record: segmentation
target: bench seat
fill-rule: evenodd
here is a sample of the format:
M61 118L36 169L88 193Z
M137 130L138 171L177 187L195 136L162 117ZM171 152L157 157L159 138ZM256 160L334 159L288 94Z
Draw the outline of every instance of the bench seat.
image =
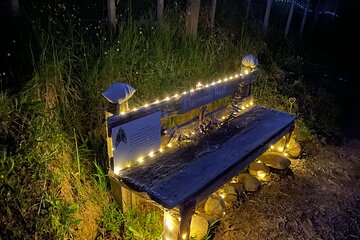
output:
M165 207L171 209L185 204L190 201L194 201L198 204L235 176L251 162L267 150L272 145L293 129L296 116L286 113L273 110L258 106L254 106L222 127L217 131L205 136L201 137L199 141L194 143L187 143L179 148L168 151L155 159L149 159L142 164L123 169L117 178L130 188L138 192L146 193L151 199Z

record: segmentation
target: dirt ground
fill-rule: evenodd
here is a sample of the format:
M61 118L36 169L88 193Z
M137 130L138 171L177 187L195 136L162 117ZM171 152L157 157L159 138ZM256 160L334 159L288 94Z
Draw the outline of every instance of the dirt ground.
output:
M300 159L293 160L290 169L281 171L272 171L269 181L264 182L260 191L252 194L244 194L235 206L228 210L216 230L214 239L218 240L265 239L360 239L360 140L348 140L340 147L316 144L308 144L303 147L304 153Z

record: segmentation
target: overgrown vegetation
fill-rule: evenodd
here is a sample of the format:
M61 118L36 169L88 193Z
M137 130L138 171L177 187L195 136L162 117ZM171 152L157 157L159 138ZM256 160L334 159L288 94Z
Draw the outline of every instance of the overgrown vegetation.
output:
M15 96L2 91L0 96L0 230L2 239L134 239L153 239L162 235L158 228L159 216L153 213L143 213L136 209L124 217L109 193L106 171L107 160L104 132L104 100L100 93L116 81L129 83L138 91L131 102L133 106L189 88L200 80L204 81L233 72L239 68L242 57L248 53L253 53L260 57L261 69L259 80L254 90L258 103L299 114L299 138L310 139L314 137L313 131L306 127L307 120L327 125L329 119L326 114L330 114L323 104L309 95L301 96L307 88L301 82L296 86L286 83L284 73L280 68L288 61L300 63L299 59L287 56L286 61L274 57L260 37L242 35L240 41L227 30L219 30L214 34L204 33L195 41L190 41L184 36L183 20L177 11L167 13L162 25L156 24L152 14L137 21L121 22L114 36L109 38L106 28L99 24L81 22L79 18L66 10L71 8L55 5L49 5L61 13L50 16L47 23L34 21L32 42L34 74L20 93ZM324 110L323 118L318 121L317 109ZM292 105L289 101L293 97L297 99Z

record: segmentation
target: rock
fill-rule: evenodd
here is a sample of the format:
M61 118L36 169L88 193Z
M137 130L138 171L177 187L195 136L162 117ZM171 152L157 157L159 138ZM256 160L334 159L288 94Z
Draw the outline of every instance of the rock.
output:
M271 151L279 152L282 153L284 149L286 139L284 138L286 137L282 137L280 140L273 145L273 148L271 148Z
M257 191L260 187L260 181L255 177L250 174L246 173L242 173L238 175L238 181L242 183L244 186L246 191Z
M291 138L288 145L286 152L293 158L298 158L300 156L301 152L301 147L297 140L296 140L293 138Z
M204 209L206 214L209 215L216 217L220 217L222 216L224 211L225 211L225 206L223 201L221 197L216 195L213 195L209 197L206 202L205 205Z
M263 162L256 160L249 164L249 168L248 169L250 174L257 177L259 176L263 177L267 175L270 171L269 167L264 164Z
M225 204L226 207L231 207L233 204L237 199L237 192L233 185L227 184L225 184L221 189L220 191L222 192L223 200Z
M235 189L238 195L240 195L243 191L244 193L245 188L244 190L244 186L243 184L239 182L234 182L236 183L229 183L229 185L233 186Z
M190 236L194 238L190 238L192 239L199 240L205 239L203 238L207 235L208 229L208 221L204 218L197 214L194 214L192 217L190 228Z
M288 158L283 155L279 153L273 152L268 152L270 153L265 153L259 157L259 160L268 166L277 169L282 170L287 168L290 166L291 162Z

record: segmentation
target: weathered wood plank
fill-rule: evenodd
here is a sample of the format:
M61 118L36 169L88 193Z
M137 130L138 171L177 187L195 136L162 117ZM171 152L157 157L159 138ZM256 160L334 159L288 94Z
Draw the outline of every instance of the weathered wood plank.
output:
M207 193L211 194L214 191L262 153L273 143L291 130L296 116L259 107L255 107L237 118L214 133L204 137L197 143L191 144L164 155L153 161L121 171L121 178L123 182L137 191L145 192L155 201L168 208L172 208L183 204L191 199L201 200ZM201 193L205 191L205 195Z
M179 114L187 112L206 104L216 101L225 97L233 95L240 83L244 86L242 91L243 97L247 97L250 93L248 85L254 82L256 75L256 71L244 77L240 76L224 82L216 84L189 92L185 95L181 94L172 97L167 100L163 100L157 103L150 103L149 106L140 108L135 111L131 111L125 114L115 115L108 118L108 124L110 129L133 120L150 114L160 110L162 118L175 114Z

